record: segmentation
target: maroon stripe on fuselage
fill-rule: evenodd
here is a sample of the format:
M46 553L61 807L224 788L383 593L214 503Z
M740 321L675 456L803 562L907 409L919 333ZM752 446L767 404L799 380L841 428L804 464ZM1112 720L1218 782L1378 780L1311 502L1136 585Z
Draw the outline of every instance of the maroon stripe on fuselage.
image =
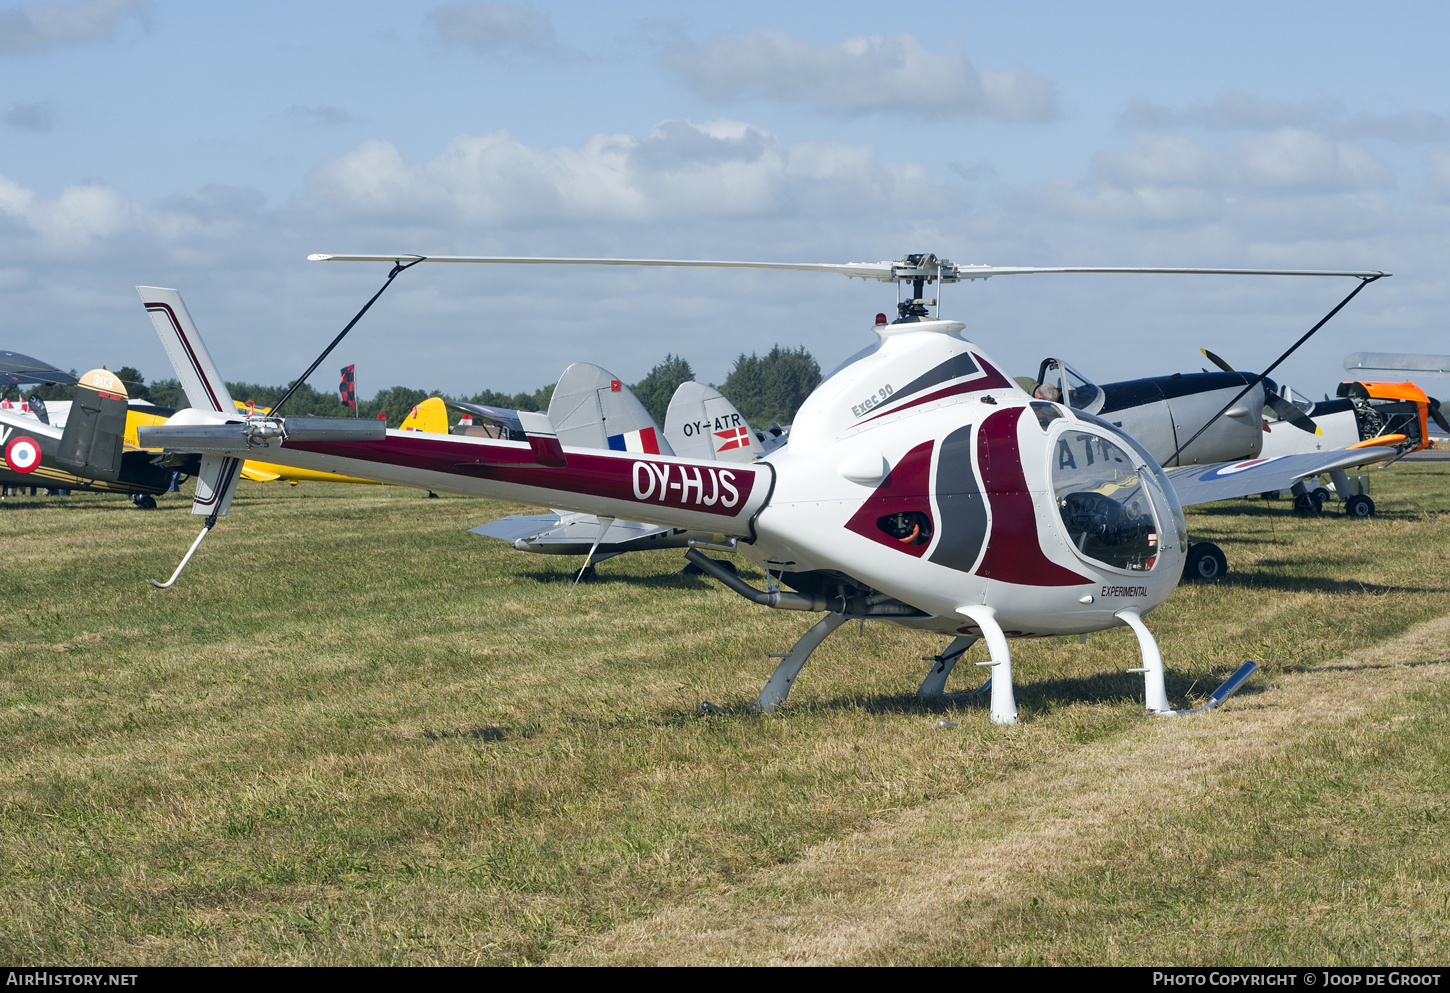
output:
M975 353L971 353L981 368L984 375L942 389L889 409L865 419L862 424L920 405L951 396L978 392L993 389L1008 388L1014 385L998 370Z
M225 411L206 376L194 351L183 330L182 326L171 307L161 301L145 302L146 310L160 310L166 313L176 335L186 352L194 370L212 402L214 411L234 414L234 411Z
M286 442L284 449L395 466L631 502L646 506L663 506L734 518L749 503L758 470L741 464L691 465L640 457L635 452L611 455L569 451L565 467L506 465L530 454L526 447L459 441L410 432L408 437L389 436L381 441L326 441ZM351 473L366 476L365 470L347 470Z
M1042 553L1032 493L1028 489L1022 468L1017 431L1018 420L1028 408L1014 408L994 412L981 425L978 436L978 461L992 514L987 548L976 574L987 578L1020 585L1043 586L1071 586L1089 583L1093 581L1054 563Z
M884 532L876 523L882 518L897 513L914 511L924 514L929 522L932 518L930 498L930 481L931 459L935 442L929 440L908 451L879 484L874 491L845 525L846 529L885 546L918 558L924 554L929 543L914 544L902 541Z

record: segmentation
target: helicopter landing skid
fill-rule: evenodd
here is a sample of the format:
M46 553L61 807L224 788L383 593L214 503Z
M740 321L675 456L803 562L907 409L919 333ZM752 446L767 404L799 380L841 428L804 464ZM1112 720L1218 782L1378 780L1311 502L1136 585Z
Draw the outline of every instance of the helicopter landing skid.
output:
M811 654L831 633L848 619L846 614L838 613L828 613L815 624L784 655L773 655L781 660L759 695L756 705L757 711L769 713L785 703L793 683Z
M983 604L959 606L957 612L970 618L982 632L990 651L990 661L975 663L980 666L990 666L994 668L990 681L990 720L996 724L1017 724L1018 713L1013 690L1010 652L1004 632L996 619L996 609Z
M964 653L980 639L974 636L959 636L941 653L934 656L923 657L923 661L932 661L933 665L917 690L917 698L934 701L966 699L978 696L990 689L992 682L990 678L981 686L976 689L949 694L945 692L945 685L954 667Z
M1207 713L1218 706L1238 689L1257 668L1257 662L1247 660L1211 694L1204 705L1193 709L1178 711L1173 710L1167 700L1162 659L1154 638L1143 623L1137 610L1129 608L1119 611L1114 615L1132 629L1139 640L1143 658L1143 667L1127 671L1144 673L1145 682L1145 704L1148 712L1164 716L1189 716Z

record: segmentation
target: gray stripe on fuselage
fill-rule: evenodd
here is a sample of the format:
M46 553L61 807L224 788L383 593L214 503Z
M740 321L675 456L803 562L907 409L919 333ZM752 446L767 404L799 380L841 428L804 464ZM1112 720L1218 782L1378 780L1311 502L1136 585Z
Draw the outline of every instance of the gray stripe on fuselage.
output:
M935 495L940 517L938 525L939 535L936 546L929 557L934 563L963 572L970 572L980 555L987 533L987 511L984 498L976 479L973 462L972 439L975 427L970 425L951 432L939 447L936 487Z

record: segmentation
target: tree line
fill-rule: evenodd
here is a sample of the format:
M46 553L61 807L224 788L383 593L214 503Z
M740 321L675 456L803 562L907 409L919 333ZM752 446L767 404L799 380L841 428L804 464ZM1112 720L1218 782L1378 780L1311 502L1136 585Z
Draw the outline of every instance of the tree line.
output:
M792 350L775 345L766 356L741 354L723 383L715 387L734 404L751 424L763 428L773 423L789 425L800 406L822 379L818 363L803 346ZM416 405L432 396L476 404L514 409L546 411L555 388L552 383L535 391L509 394L487 389L470 396L451 396L441 391L425 391L403 386L389 387L367 400L359 398L356 412L345 405L336 391L324 392L304 383L288 402L285 414L376 419L381 414L390 427L397 427ZM669 402L679 384L696 378L688 360L670 352L643 379L629 386L659 425L663 425ZM126 386L130 397L177 410L190 406L177 378L147 382L138 369L123 366L113 372ZM230 381L226 385L233 398L265 409L275 405L292 385L276 386ZM46 401L72 399L72 385L43 385L20 388L25 397L37 392ZM459 415L454 411L449 418L455 424Z

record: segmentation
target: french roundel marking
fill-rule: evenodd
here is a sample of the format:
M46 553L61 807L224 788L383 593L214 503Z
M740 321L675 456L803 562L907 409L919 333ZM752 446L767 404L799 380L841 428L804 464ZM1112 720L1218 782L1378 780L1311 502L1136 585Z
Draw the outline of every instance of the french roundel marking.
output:
M11 469L20 473L29 473L39 465L41 458L41 450L39 445L32 437L20 435L14 438L7 445L5 451L5 458Z

